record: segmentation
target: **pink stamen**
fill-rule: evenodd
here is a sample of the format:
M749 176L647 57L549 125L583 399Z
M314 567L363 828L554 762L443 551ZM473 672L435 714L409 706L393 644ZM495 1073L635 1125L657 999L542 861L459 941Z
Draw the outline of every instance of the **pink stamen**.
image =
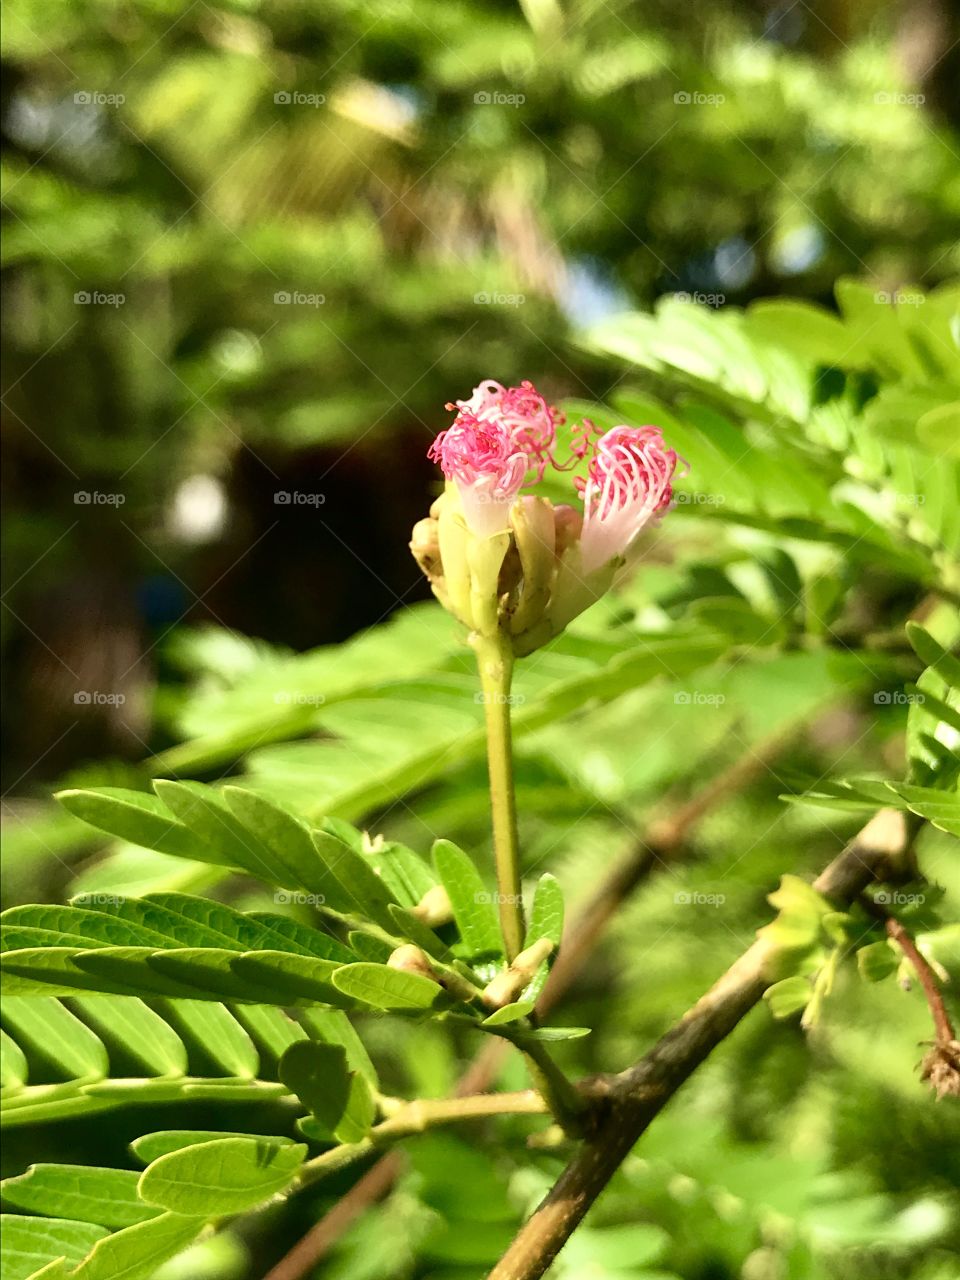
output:
M586 480L575 481L584 502L584 521L581 544L584 571L588 573L628 554L640 532L672 499L672 479L680 461L675 451L666 446L660 429L654 426L630 427L622 425L610 430L597 442Z
M516 387L506 388L494 380L484 380L475 389L471 398L445 406L458 414L452 426L438 435L427 455L442 467L446 477L457 484L469 526L485 537L509 526L509 509L532 468L534 480L539 481L552 458L557 426L565 420L561 413L547 403L529 380Z
M428 452L428 457L440 465L447 479L455 483L460 494L467 523L474 532L485 537L501 531L509 526L509 509L523 485L529 463L526 454L519 449L509 430L501 422L479 419L472 410L461 409L453 426L439 434Z
M536 471L537 480L541 479L547 466L552 460L557 427L565 421L564 415L554 406L550 405L529 380L525 380L518 386L506 388L495 380L485 380L476 387L471 398L447 405L448 410L457 409L460 415L468 414L485 421L499 421L508 428L516 445L526 453Z

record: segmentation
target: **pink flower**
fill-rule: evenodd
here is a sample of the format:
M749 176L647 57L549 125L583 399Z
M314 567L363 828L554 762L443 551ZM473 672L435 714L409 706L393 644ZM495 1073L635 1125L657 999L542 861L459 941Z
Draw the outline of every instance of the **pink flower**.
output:
M669 505L672 497L671 482L679 461L676 451L666 447L660 428L651 425L632 427L621 425L610 430L597 441L586 481L577 481L584 503L584 520L580 542L583 570L588 574L629 553L641 531L655 515Z
M452 426L439 434L427 455L442 467L445 476L457 485L468 526L477 536L488 537L509 527L509 510L532 467L539 481L552 456L557 424L564 421L558 410L548 404L529 380L516 387L506 388L494 380L485 380L476 387L470 399L446 406L459 412Z
M489 537L509 528L509 511L524 482L529 463L526 453L518 447L509 429L501 421L480 419L471 409L461 408L454 425L439 434L428 453L429 457L440 465L447 479L455 483L459 492L467 525L479 537Z
M531 465L536 467L537 479L541 479L547 465L551 461L557 426L563 423L564 417L556 407L549 405L528 379L518 386L506 388L494 380L485 380L475 388L471 400L458 402L446 408L457 408L461 414L470 413L485 421L499 421L509 430L516 444L527 454Z

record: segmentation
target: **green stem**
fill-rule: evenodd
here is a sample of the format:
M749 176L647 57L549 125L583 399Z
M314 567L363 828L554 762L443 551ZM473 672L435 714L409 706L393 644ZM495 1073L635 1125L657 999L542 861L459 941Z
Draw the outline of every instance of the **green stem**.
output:
M528 1068L536 1086L557 1122L569 1137L584 1137L586 1130L586 1122L590 1112L590 1103L553 1060L543 1045L531 1040L518 1042L526 1058Z
M545 1099L532 1089L513 1093L483 1094L458 1098L417 1100L403 1105L392 1115L373 1128L367 1137L356 1143L342 1144L318 1155L302 1167L299 1180L301 1187L343 1168L366 1156L383 1144L442 1125L471 1119L505 1115L543 1115L549 1110Z
M509 639L499 634L492 636L475 636L474 640L485 710L493 831L500 921L507 957L511 961L523 948L525 928L524 923L515 799L510 714L510 695L513 661Z

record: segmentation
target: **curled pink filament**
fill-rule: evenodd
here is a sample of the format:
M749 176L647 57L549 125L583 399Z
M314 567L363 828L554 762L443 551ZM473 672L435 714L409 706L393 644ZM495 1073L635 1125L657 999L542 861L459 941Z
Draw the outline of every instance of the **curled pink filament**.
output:
M588 480L576 482L584 500L584 522L580 541L584 571L588 573L628 555L638 535L654 516L668 506L672 498L672 480L680 460L674 450L666 446L659 428L651 425L632 427L622 425L613 428L600 438L589 466Z

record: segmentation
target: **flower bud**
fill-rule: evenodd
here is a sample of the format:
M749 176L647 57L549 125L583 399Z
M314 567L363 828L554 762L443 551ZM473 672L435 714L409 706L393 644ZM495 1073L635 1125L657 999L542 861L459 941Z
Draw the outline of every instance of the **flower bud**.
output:
M446 890L443 885L438 884L429 890L412 910L412 914L423 923L432 928L450 922L453 917L452 907Z
M444 588L447 596L449 610L471 630L474 625L471 607L471 580L468 559L468 548L471 538L465 524L454 492L448 489L444 496L445 500L440 506L438 520L438 543L443 573Z
M579 541L583 523L583 515L569 504L557 504L554 509L555 535L555 547L557 558L562 557L568 549Z
M414 525L409 546L415 559L427 578L432 580L443 576L440 555L438 525L436 518L426 518L419 521Z
M436 972L431 965L427 956L420 948L412 944L404 944L393 951L387 961L388 967L398 970L415 974L426 978L440 985L440 980Z
M526 986L530 983L540 965L547 959L554 949L554 943L549 938L542 938L518 954L507 969L496 975L482 992L482 1001L488 1008L498 1009L514 1002Z
M478 384L471 398L446 405L457 414L451 426L438 434L428 454L444 470L446 490L430 507L430 518L415 525L410 546L439 601L473 633L472 640L497 636L519 656L529 654L552 639L615 584L634 562L640 533L669 506L679 458L656 426L617 426L601 435L588 419L574 432L569 463L555 460L556 427L564 418L528 381L510 389L491 379ZM571 506L520 493L523 487L541 481L549 464L563 471L584 461L593 449L586 474L572 483L583 499L583 514Z
M471 537L467 544L467 558L470 575L470 609L475 631L482 636L495 635L499 628L499 581L501 569L510 544L510 533L505 531L483 538Z
M510 630L519 635L540 620L549 602L556 570L555 549L555 519L552 504L546 499L526 495L514 504L511 513L511 523L522 571L522 577L518 600L510 618Z

